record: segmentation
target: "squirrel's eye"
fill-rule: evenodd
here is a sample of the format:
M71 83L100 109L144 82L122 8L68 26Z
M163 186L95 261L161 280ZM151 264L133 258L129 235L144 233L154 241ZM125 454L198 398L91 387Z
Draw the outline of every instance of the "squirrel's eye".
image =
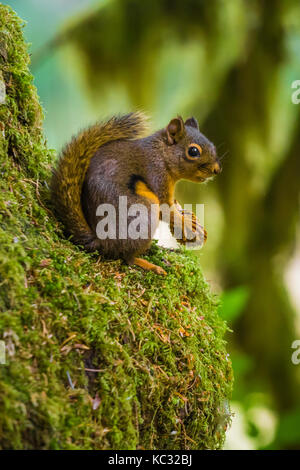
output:
M193 143L189 145L189 146L186 150L185 156L186 160L190 161L194 161L195 158L200 157L201 153L202 155L202 150L201 146L195 143Z
M195 157L199 157L202 152L202 147L201 149L200 145L193 145L192 143L188 149L188 153L190 157L195 158Z
M189 156L194 157L196 157L200 155L200 153L197 147L192 146L192 147L189 148L188 151Z

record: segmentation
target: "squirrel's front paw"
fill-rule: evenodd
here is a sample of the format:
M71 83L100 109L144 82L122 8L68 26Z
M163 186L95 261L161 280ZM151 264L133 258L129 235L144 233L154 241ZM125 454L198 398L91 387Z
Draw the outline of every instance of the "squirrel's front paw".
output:
M191 246L198 247L202 247L207 239L207 232L203 226L200 223L199 219L192 212L185 210L175 201L176 207L178 211L181 215L183 224L182 237L176 238L179 243L185 245L191 244Z
M190 214L183 214L184 221L184 225L183 236L181 240L178 240L178 242L184 245L190 244L195 247L202 247L206 241L207 237L207 232L204 228L199 222L199 220L195 216L191 217Z

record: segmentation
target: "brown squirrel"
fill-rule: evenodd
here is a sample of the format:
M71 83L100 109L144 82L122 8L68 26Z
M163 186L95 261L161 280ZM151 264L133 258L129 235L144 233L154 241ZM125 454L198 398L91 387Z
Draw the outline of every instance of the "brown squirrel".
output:
M183 237L178 241L185 244L186 222L200 240L206 239L206 232L192 213L184 212L174 199L174 188L177 180L184 179L200 183L222 170L214 145L200 132L197 120L192 117L184 122L180 116L171 120L167 127L147 137L142 137L147 129L147 119L140 111L120 117L114 117L103 123L98 123L79 133L63 150L53 175L51 187L53 203L58 216L64 224L74 243L83 246L86 251L98 251L108 258L121 258L130 264L134 264L158 274L167 274L162 268L138 257L150 247L153 231L153 227L147 238L134 239L129 236L103 239L98 238L96 229L99 218L96 214L98 206L105 203L113 205L118 213L119 196L127 196L128 204L142 204L150 210L152 205L157 209L147 215L146 223L150 228L150 223L157 227L160 217L159 205L166 204L172 206L170 226L172 232L179 224L183 229ZM128 222L133 218L128 216Z

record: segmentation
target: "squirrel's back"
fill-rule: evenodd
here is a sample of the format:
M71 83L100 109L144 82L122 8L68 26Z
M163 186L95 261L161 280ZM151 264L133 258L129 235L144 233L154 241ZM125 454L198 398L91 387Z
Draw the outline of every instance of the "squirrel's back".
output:
M92 157L101 146L109 142L122 139L127 140L135 139L143 136L147 128L147 117L142 113L137 112L118 117L114 117L106 122L96 124L82 131L67 144L62 151L57 165L53 172L51 184L51 190L52 200L57 216L64 224L68 233L72 236L72 241L90 251L97 249L98 245L96 236L89 226L83 213L81 202L81 195L83 182Z

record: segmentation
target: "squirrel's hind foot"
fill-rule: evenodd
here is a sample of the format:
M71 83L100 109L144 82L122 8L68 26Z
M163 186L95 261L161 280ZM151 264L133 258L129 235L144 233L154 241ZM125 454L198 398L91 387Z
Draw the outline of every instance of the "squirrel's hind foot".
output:
M134 257L131 262L130 264L133 264L140 267L145 270L149 270L154 272L159 275L167 275L166 271L162 268L144 259L140 258Z

